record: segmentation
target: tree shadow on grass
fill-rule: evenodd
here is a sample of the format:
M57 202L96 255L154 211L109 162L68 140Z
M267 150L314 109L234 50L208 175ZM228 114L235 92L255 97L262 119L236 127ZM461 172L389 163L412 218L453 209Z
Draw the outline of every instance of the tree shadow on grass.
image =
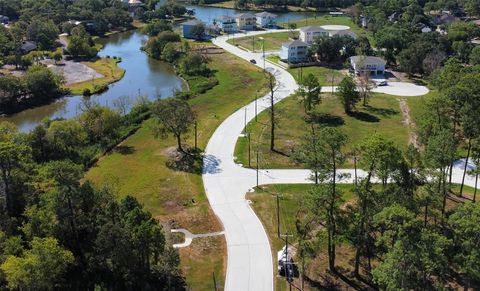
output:
M393 109L389 108L378 108L367 105L368 106L364 106L365 110L373 114L379 115L385 117L399 114L399 112Z
M350 112L349 115L350 116L356 119L361 121L375 123L380 121L380 119L376 116L368 113L366 112L357 111L353 112Z
M120 154L123 155L130 155L134 153L136 151L134 147L130 146L120 145L121 146L117 146L114 150L115 152Z
M339 116L334 115L327 113L316 112L312 112L306 117L307 122L312 123L329 126L334 127L342 126L345 123L343 118Z
M202 152L198 149L192 148L188 148L183 152L179 152L177 151L169 156L166 165L171 170L184 172L196 174L202 174L203 162L203 156Z

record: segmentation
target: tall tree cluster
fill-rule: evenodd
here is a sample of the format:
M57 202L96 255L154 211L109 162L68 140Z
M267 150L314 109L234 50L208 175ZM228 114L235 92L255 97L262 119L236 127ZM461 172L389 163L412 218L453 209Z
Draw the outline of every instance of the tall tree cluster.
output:
M76 119L54 120L38 126L29 134L19 133L11 123L0 123L0 207L2 211L0 218L0 285L12 290L89 290L98 289L121 290L184 290L184 281L178 267L179 261L178 253L167 244L162 226L134 197L128 196L119 200L112 189L95 187L88 182L82 181L86 167L100 154L118 142L119 138L138 124L142 115L148 114L149 106L136 105L129 114L123 116L118 112L87 103L83 113Z

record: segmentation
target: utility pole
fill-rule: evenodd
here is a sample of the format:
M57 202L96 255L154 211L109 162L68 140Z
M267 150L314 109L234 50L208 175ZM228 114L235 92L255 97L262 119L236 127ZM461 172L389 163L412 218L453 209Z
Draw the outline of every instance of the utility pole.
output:
M334 72L332 68L331 70L331 81L332 93L333 96L334 92L334 85L333 87L334 81Z
M280 237L280 215L279 210L280 212L279 207L279 196L277 192L276 198L277 214L277 234L279 239Z
M259 159L259 153L257 148L256 157L256 185L258 189L259 183L259 163L258 165Z
M248 166L251 167L251 133L249 132L247 133L248 143Z
M194 144L196 150L197 148L197 139L198 141L197 134L197 120L195 120L194 127Z
M255 40L254 39L255 35L252 35L252 52L255 52Z
M257 122L257 102L258 96L257 96L258 94L258 90L255 95L255 122Z
M245 112L244 117L244 125L245 135L247 132L247 107L245 107L244 112Z
M215 272L213 272L213 279L214 287L214 291L217 291L217 286L216 281Z
M356 152L354 149L354 167L355 183L356 188L357 186L357 159Z

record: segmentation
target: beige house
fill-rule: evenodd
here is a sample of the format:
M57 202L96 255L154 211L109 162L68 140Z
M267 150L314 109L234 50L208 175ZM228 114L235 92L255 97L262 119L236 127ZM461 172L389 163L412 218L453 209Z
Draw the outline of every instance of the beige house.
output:
M256 28L257 19L256 16L250 13L240 13L242 14L237 14L235 18L236 18L237 28L240 30L255 30Z
M329 36L329 32L323 28L319 26L305 26L307 27L302 27L298 30L300 31L299 38L302 41L308 44L312 44L315 38L324 36L328 37Z

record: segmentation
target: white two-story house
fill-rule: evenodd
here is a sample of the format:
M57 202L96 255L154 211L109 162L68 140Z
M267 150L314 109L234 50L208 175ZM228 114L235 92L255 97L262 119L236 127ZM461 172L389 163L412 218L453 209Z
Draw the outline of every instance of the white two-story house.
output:
M287 42L282 45L282 50L281 48L280 56L281 60L286 62L289 63L297 63L304 62L308 60L308 44L300 40L296 40L288 42Z
M373 75L384 74L386 63L386 61L381 58L372 56L351 56L350 61L351 65L356 74L368 73Z
M237 24L235 18L230 16L221 16L214 19L215 22L222 31L226 33L235 33L237 30Z
M256 18L256 22L258 27L267 28L276 28L277 26L277 15L267 12L263 12L255 14Z
M313 42L315 38L324 36L327 37L329 36L329 32L321 27L319 26L305 26L307 27L302 27L299 29L300 33L299 34L299 39L304 42L308 44L314 43Z

